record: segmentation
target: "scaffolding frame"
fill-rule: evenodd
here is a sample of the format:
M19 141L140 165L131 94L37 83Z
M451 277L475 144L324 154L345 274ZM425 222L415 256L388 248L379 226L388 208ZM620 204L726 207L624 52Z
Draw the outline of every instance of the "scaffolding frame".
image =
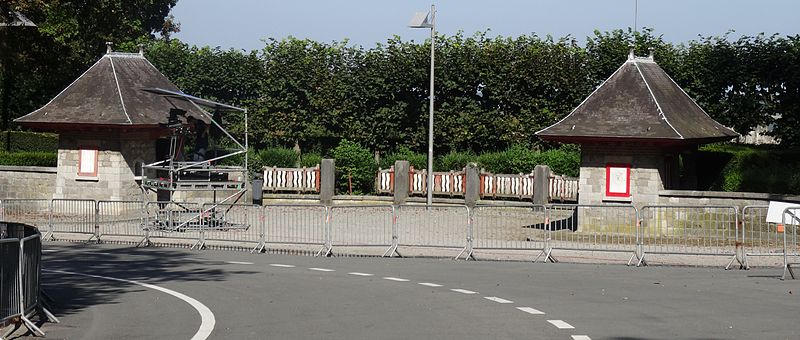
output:
M234 143L234 151L199 161L187 161L180 159L183 146L178 144L186 136L187 130L177 116L172 114L165 128L171 129L169 158L141 166L141 185L143 207L158 206L152 217L150 209L145 209L147 216L142 222L142 229L146 231L146 236L139 244L149 245L149 231L180 232L189 230L224 229L247 229L247 225L235 225L225 222L225 213L244 196L247 190L248 176L248 114L247 109L220 103L179 92L157 88L146 88L142 90L166 97L167 100L175 99L190 102L210 123L213 128L219 129L225 137ZM214 117L225 112L242 112L244 116L244 145L229 132ZM184 191L212 192L212 204L201 205L199 209L192 209L184 202L174 201L174 193ZM222 166L214 163L244 153L244 166ZM159 191L168 193L169 200L160 200L158 196ZM224 203L228 208L218 213L217 208ZM232 173L242 173L239 178L230 179ZM218 195L218 191L230 191L234 192L226 195ZM156 193L156 201L150 201L150 193Z

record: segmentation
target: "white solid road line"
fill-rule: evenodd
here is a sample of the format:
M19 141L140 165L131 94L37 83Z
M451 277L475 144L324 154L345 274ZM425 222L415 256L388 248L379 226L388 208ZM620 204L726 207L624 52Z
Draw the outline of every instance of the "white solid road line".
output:
M321 268L311 267L313 268L308 268L308 269L313 271L328 272L332 272L336 271L332 269Z
M514 302L509 300L508 300L497 297L484 297L485 299L499 303L504 304L509 304Z
M562 320L547 320L547 321L555 326L560 329L573 329L575 328L571 325Z
M410 280L406 279L405 279L393 277L384 277L383 279L392 281L401 282L406 282Z
M270 264L270 266L284 268L292 268L296 267L294 265L280 264Z
M429 287L442 287L442 285L434 283L432 283L422 282L417 284Z
M589 336L585 335L572 335L572 339L575 340L591 340L591 338Z
M529 307L518 307L516 308L520 310L526 312L530 314L537 315L544 315L545 313L536 309Z
M349 275L362 276L366 277L373 276L375 275L373 274L357 272L350 272Z
M204 340L209 337L215 326L215 316L208 307L193 298L173 290L154 285L136 281L110 277L57 270L49 270L43 269L43 271L65 274L72 275L76 275L101 279L128 283L159 291L173 296L186 302L197 310L201 317L201 324L198 330L190 340Z
M255 264L251 262L235 261L225 261L225 263L232 264L248 265L252 265Z
M462 289L451 289L451 291L466 294L476 294L476 292L468 290Z

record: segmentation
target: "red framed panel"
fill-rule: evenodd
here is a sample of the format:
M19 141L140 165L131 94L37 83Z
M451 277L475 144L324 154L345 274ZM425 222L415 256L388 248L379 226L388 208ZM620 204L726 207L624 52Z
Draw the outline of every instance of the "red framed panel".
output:
M98 173L98 159L99 153L96 148L88 147L80 147L79 150L79 155L78 170L77 175L83 177L96 177Z
M609 197L630 197L630 164L620 163L606 163L606 186L605 195Z

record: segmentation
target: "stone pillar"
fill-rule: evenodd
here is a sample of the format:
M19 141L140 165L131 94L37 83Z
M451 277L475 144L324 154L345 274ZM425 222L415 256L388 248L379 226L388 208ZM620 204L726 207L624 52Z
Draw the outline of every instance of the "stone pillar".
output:
M534 169L534 187L533 204L546 204L550 202L548 202L549 190L549 178L551 173L550 168L546 165L537 165Z
M465 204L470 208L474 208L480 198L480 172L476 163L468 163L465 169Z
M335 183L336 179L335 170L335 161L332 159L322 159L320 167L320 202L327 206L331 206L333 203L333 198L335 191Z
M397 205L404 204L409 196L409 166L410 166L408 161L403 161L399 160L395 162L394 169L394 187L393 192L394 198L393 202Z

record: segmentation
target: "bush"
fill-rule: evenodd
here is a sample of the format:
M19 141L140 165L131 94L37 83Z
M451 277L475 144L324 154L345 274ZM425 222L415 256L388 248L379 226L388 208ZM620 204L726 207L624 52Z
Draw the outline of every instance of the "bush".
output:
M380 161L380 168L387 169L394 165L396 161L400 160L404 160L409 161L410 165L416 169L427 169L427 155L422 153L418 153L413 151L406 147L400 147L397 151L391 153L384 157Z
M301 154L300 161L300 166L303 167L314 167L320 164L322 159L322 157L320 153L310 152L312 153L307 153Z
M773 146L758 146L727 144L714 144L702 147L698 158L698 184L705 183L711 183L707 189L714 190L773 193L778 194L800 194L800 149L779 149ZM716 160L718 164L706 165L709 159ZM716 172L710 172L707 168L714 168Z
M478 162L479 166L487 171L494 173L516 174L517 173L530 173L539 162L540 164L540 158L537 152L520 145L515 145L504 151L500 152L493 152L481 154L478 158Z
M0 165L15 166L32 166L53 167L57 166L57 152L43 152L39 151L37 152L0 152Z
M553 149L545 151L540 154L540 164L548 165L553 173L560 175L575 177L579 176L580 162L580 148L576 145L563 145L557 149Z
M468 163L472 162L476 162L478 157L473 153L468 151L466 152L461 152L451 151L451 152L439 158L437 164L438 165L434 168L440 171L457 170L461 170L465 168Z
M256 152L256 158L267 167L275 167L289 168L297 166L298 156L294 150L287 148L272 147Z
M343 139L333 151L333 155L337 172L337 189L341 192L348 192L348 176L352 176L353 194L364 194L374 192L373 187L377 168L372 153L367 149L356 143Z
M0 134L0 151L10 150L10 152L30 151L31 152L57 152L58 148L58 135L51 133L42 133L18 131L2 131ZM7 145L7 141L10 142L10 147Z

